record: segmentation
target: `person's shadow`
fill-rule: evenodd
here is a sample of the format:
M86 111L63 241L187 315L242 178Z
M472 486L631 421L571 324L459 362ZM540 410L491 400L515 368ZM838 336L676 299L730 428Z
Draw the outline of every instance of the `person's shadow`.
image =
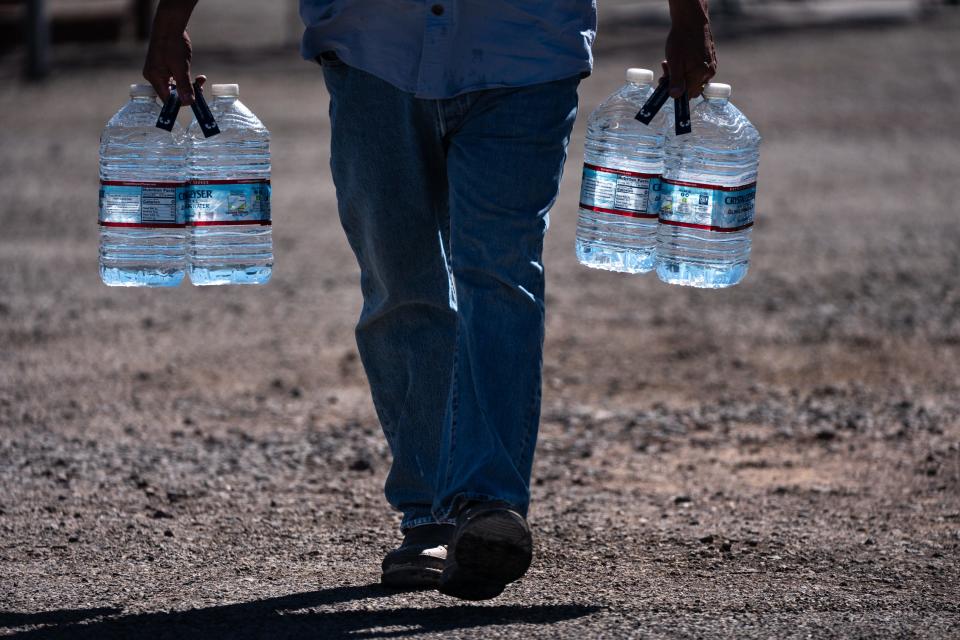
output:
M583 617L599 611L601 607L572 604L548 605L458 605L421 608L408 607L374 610L316 611L315 608L356 600L387 597L397 593L375 585L345 586L249 602L166 613L151 613L123 615L121 609L107 608L50 611L37 613L0 612L0 633L22 627L38 627L7 636L13 638L63 638L73 640L100 640L116 638L200 640L259 638L308 638L312 639L365 638L388 638L435 632L520 623L529 624L546 624Z

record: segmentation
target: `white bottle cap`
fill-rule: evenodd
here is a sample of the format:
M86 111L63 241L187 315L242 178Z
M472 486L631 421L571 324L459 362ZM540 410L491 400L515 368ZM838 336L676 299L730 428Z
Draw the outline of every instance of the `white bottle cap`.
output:
M732 88L731 85L722 83L714 83L710 82L705 86L702 93L705 98L729 98L732 92Z
M130 97L156 97L156 93L152 86L148 84L131 84L130 86L129 93Z
M626 80L631 83L638 84L651 84L654 79L654 72L648 69L638 68L628 68L626 74Z
M213 84L211 87L211 92L214 97L239 97L239 84Z

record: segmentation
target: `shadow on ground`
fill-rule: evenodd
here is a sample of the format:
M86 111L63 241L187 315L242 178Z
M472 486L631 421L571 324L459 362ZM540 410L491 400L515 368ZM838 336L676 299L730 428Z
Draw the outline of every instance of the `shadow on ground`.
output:
M427 607L408 607L372 610L319 611L314 608L349 602L398 595L377 585L339 587L249 602L168 613L164 612L118 616L120 609L108 608L57 610L35 613L0 612L0 633L21 627L44 625L39 628L12 634L11 638L59 638L93 640L116 638L176 638L180 640L210 640L218 638L386 638L520 623L543 625L583 617L599 611L600 607L573 604L532 606L507 605L497 606L472 605Z

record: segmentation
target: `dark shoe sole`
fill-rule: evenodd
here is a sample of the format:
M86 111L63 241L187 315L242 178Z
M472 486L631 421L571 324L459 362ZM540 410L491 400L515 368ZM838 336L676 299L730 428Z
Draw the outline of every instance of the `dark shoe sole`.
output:
M442 574L442 569L429 567L403 566L390 568L381 574L381 584L385 587L403 590L422 590L438 588Z
M529 529L522 517L517 513L504 509L479 514L460 530L452 546L452 557L448 558L439 586L440 593L467 600L483 600L493 598L501 594L506 585L519 579L525 574L532 561L532 537Z

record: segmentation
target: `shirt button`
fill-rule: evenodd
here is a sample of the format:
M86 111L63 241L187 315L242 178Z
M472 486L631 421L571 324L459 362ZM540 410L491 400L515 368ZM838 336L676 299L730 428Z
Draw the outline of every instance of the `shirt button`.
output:
M431 7L431 11L434 15L439 16L443 15L444 11L443 5L439 4L435 4Z

